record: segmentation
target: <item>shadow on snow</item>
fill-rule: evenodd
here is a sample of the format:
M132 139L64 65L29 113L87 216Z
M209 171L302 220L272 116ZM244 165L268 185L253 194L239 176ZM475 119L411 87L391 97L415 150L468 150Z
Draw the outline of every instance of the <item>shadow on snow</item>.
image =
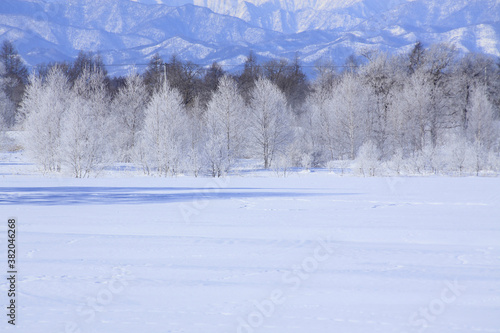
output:
M154 204L184 202L190 202L198 200L205 200L259 198L285 198L342 195L354 195L358 193L307 192L313 189L303 189L299 192L294 189L232 188L228 189L185 187L8 187L0 188L0 205L78 205L82 204L101 205L126 204Z

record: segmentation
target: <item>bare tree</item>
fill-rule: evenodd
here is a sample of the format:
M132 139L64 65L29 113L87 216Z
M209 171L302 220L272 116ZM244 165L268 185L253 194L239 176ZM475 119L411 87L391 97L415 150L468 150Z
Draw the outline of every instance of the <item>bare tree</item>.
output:
M158 53L155 53L151 58L149 62L146 70L143 74L144 82L147 88L147 90L150 96L158 89L162 87L166 74L166 69L164 61Z
M4 90L8 97L14 104L16 108L19 107L24 95L25 86L28 82L28 70L17 50L11 41L5 39L0 48L0 61L3 65L4 71L2 76L6 79L4 82Z
M245 100L247 104L250 103L251 93L255 87L255 83L262 74L262 67L258 64L257 59L253 51L250 51L244 64L244 69L240 76L237 79L240 91Z
M0 62L0 129L4 130L12 126L15 122L16 113L16 109L14 104L9 97L7 93L9 79L5 75L5 69L4 65Z
M201 87L199 95L202 105L206 106L212 97L212 94L216 91L218 87L219 81L225 74L223 68L215 61L207 70L202 80Z
M86 70L87 74L89 71L98 72L104 77L104 80L107 80L107 71L105 67L103 59L99 53L87 52L81 50L78 54L77 58L73 62L68 70L68 74L70 83L73 84Z

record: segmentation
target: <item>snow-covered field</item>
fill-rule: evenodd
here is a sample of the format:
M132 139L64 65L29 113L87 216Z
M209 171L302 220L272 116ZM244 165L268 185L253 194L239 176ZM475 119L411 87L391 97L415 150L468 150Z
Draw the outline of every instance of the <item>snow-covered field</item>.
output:
M256 173L216 180L205 178L110 177L78 180L25 174L31 167L12 157L0 163L0 227L2 275L6 272L6 221L9 216L18 218L18 315L16 328L7 325L7 316L2 314L1 331L30 333L101 332L283 333L460 332L500 332L500 178L448 178L444 177L370 178L341 177L324 172L301 173L282 178ZM2 309L6 313L8 282L3 277L0 283ZM26 170L16 175L13 170Z

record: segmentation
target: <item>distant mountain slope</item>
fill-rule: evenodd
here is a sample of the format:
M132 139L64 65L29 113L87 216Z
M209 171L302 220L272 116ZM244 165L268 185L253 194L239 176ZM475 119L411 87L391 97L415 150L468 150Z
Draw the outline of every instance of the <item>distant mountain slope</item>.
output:
M291 57L298 51L305 64L312 64L320 58L332 59L340 63L351 53L368 48L376 48L389 51L400 51L409 49L417 39L427 44L445 41L454 43L462 51L478 51L500 57L500 2L493 0L266 0L239 1L235 0L67 0L1 0L0 5L0 39L12 39L27 62L32 64L74 57L80 49L101 52L107 64L138 64L147 62L150 56L156 52L165 57L175 54L182 58L205 64L217 61L230 65L240 64L251 49L263 58ZM127 68L115 66L111 71L122 72Z
M273 30L288 33L294 33L318 29L325 30L338 29L346 31L367 20L371 20L380 16L405 19L420 25L445 25L451 23L451 27L456 28L485 22L499 23L500 3L495 0L338 0L248 0L244 1L228 0L134 0L143 3L160 3L172 5L192 4L208 8L217 13L231 15L242 19L254 25Z

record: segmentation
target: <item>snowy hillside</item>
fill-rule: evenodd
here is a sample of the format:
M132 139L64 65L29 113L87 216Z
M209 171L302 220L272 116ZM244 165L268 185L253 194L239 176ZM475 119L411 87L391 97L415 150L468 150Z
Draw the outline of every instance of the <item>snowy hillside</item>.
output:
M321 1L317 0L254 0L245 2L234 0L138 0L134 1L114 0L95 1L87 0L62 1L58 0L3 0L0 4L0 37L13 40L25 59L31 64L74 57L79 49L101 51L107 64L122 64L145 63L155 51L166 57L176 53L182 58L205 64L217 61L230 65L240 64L251 49L263 58L292 57L298 50L305 64L312 64L319 59L324 58L341 62L351 53L369 48L396 51L407 50L415 41L420 40L427 44L450 41L463 51L475 51L500 56L500 3L495 0L396 0L392 1L368 0Z

